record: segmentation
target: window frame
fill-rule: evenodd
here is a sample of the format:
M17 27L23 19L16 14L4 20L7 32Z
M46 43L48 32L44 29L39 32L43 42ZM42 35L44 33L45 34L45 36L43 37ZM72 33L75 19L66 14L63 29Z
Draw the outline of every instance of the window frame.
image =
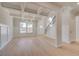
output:
M20 22L20 24L22 23L25 23L26 24L26 29L25 32L22 33L21 30L23 27L20 25L20 32L21 34L24 34L24 33L33 33L33 22L27 21L27 22ZM31 26L29 24L31 24ZM28 26L30 26L29 28ZM32 30L30 31L30 30ZM31 27L32 27L32 28Z

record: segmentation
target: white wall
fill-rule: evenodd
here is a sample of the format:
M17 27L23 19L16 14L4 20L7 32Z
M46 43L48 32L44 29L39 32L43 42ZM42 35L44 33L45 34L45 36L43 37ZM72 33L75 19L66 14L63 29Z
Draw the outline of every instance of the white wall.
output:
M44 35L45 25L45 18L42 18L38 20L37 27L37 34L40 35Z
M2 43L5 43L3 44L2 45L0 48L3 48L13 37L13 33L12 29L13 29L12 17L10 15L8 10L0 6L0 24L6 25L8 28L8 40L4 39L7 41Z
M4 24L8 26L9 30L9 36L10 34L9 39L11 39L13 37L12 32L13 26L12 21L12 17L10 15L8 10L2 7L0 7L0 24Z
M69 25L70 13L70 9L67 7L65 7L62 12L62 42L70 43L69 42Z
M68 14L67 13L69 12L64 12L62 15L62 41L64 42L68 42L69 40L69 25L68 18Z
M13 17L11 15L8 22L9 30L9 39L13 39Z
M76 16L76 40L79 41L79 16Z

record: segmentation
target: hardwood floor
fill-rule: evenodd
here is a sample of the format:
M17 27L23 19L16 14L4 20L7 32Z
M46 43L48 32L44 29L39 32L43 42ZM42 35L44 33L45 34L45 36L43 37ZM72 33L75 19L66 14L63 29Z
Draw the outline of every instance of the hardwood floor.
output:
M43 37L26 37L24 38L20 38L14 39L1 50L0 51L0 55L3 56L61 56L59 55L66 56L70 56L68 55L73 56L79 55L79 43L67 44L62 44L64 45L60 48L56 48L52 45L54 45L54 40Z

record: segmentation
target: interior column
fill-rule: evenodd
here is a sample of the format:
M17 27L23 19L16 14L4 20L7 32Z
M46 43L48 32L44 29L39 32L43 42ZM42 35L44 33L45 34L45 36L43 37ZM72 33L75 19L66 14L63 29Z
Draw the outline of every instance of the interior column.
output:
M61 47L62 43L62 22L61 24L62 21L61 16L61 12L59 12L61 11L57 12L56 17L56 28L57 36L56 43L56 47Z
M73 15L71 15L69 21L69 38L70 42L75 42L76 40L76 23L75 16Z

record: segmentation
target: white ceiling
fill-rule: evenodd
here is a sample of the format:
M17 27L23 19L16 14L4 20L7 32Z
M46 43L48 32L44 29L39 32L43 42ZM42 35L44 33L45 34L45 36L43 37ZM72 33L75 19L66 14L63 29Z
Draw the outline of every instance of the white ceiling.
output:
M40 7L41 9L40 15L47 16L48 16L51 11L54 10L61 8L64 6L74 6L78 8L79 6L79 5L76 4L76 2L3 2L0 4L4 7L17 10L21 11L21 4L24 3L25 3L25 12L34 13L32 14L37 14L37 13L39 9ZM75 10L75 9L74 8L74 10Z
M35 13L35 15L40 7L41 9L42 10L40 14L43 15L47 16L49 14L50 10L56 9L61 7L61 5L57 3L44 2L40 3L42 2L24 2L25 4L25 10L26 12ZM3 7L5 7L13 9L21 10L21 3L24 3L22 2L3 2L1 3Z

